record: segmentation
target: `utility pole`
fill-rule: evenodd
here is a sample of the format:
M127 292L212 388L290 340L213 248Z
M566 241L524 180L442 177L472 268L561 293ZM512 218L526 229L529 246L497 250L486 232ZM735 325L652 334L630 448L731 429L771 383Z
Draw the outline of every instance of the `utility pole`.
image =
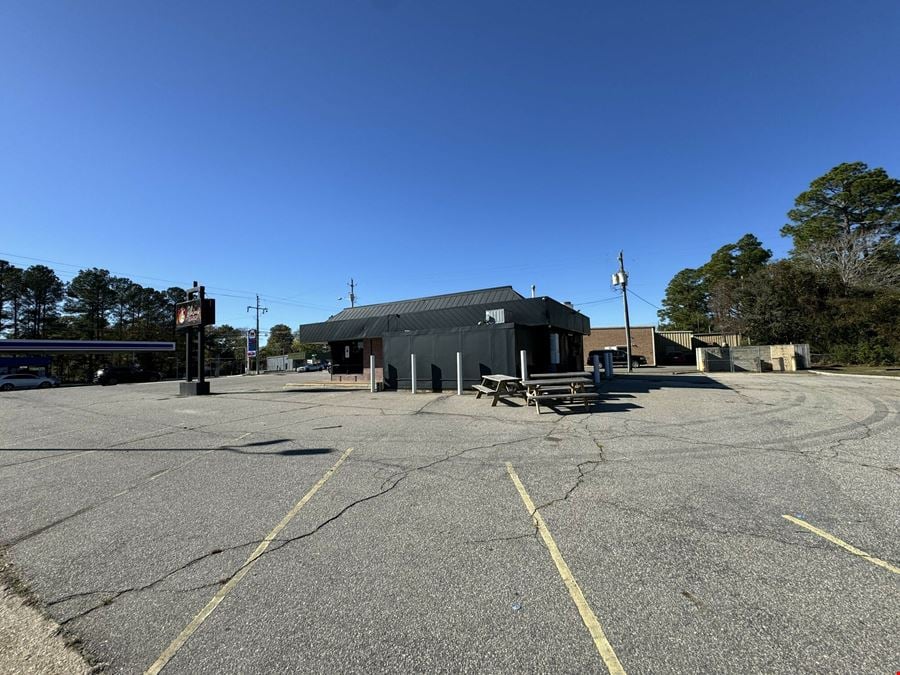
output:
M623 251L620 251L618 258L619 264L619 268L617 276L618 285L621 285L623 296L625 325L626 337L626 347L627 369L629 373L633 372L631 355L632 353L630 322L627 295L627 274L624 268L623 255Z
M256 311L256 336L257 341L255 358L256 370L256 375L259 375L259 357L260 345L259 318L260 312L265 313L269 310L264 307L260 307L259 296L256 295L256 306L247 306L247 312L254 308Z
M349 299L350 299L351 307L355 307L355 301L356 297L355 292L355 287L356 285L352 277L349 283L350 290Z

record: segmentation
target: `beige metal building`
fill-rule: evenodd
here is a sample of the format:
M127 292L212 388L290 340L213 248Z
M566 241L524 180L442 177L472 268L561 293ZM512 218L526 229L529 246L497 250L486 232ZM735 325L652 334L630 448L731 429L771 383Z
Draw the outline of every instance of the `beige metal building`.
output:
M584 337L584 353L586 357L591 350L602 349L609 347L617 347L626 348L625 327L621 327L592 327L589 335ZM657 366L656 351L655 326L631 326L632 354L645 356L648 366Z
M738 346L743 344L743 336L738 333L696 333L692 331L656 331L656 347L659 364L663 364L694 362L696 349L705 347Z

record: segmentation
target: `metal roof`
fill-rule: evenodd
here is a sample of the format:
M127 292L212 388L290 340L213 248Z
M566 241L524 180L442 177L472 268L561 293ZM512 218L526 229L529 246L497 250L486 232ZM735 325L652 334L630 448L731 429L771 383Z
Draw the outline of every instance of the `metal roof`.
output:
M331 318L328 322L387 316L478 305L497 303L525 299L510 286L476 290L384 303L347 308Z
M551 326L585 335L590 333L588 317L550 298L544 297L525 300L520 295L518 299L505 301L417 312L396 313L380 316L342 320L335 318L325 322L299 326L298 337L303 342L334 342L382 336L387 333L467 326L473 326L484 321L486 310L505 309L505 322L527 326Z

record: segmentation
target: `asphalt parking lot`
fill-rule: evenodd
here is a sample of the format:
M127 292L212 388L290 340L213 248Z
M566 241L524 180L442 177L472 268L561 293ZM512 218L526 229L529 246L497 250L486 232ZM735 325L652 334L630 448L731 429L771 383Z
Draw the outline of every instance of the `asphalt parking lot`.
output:
M892 673L900 670L900 382L885 379L786 374L681 374L643 370L604 385L604 401L590 413L536 415L534 409L449 394L283 389L303 376L292 374L213 380L213 397L179 398L173 382L0 393L0 545L13 574L89 658L115 672L369 672L402 671Z

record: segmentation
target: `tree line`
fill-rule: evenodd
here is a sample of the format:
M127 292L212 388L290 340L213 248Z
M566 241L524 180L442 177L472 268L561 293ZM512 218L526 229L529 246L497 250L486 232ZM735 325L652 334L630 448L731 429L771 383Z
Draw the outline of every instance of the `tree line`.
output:
M174 318L175 304L186 299L186 290L177 286L159 290L141 285L125 277L117 277L104 269L94 268L82 270L68 283L61 280L54 270L44 265L34 265L23 269L0 259L0 338L18 339L121 340L176 342L175 352L104 355L54 355L53 371L67 381L88 381L99 364L134 365L162 373L165 377L184 377L185 334L175 329ZM246 358L246 329L224 324L206 328L206 370L214 376L244 373ZM267 343L258 351L262 370L267 356L307 351L317 359L328 355L321 345L302 345L295 339L293 330L285 324L277 324L268 331Z
M754 234L746 234L736 242L721 246L702 267L681 269L668 284L659 314L662 329L679 330L740 332L756 344L809 343L812 351L827 354L836 363L881 365L900 364L900 182L881 168L870 169L864 162L842 163L815 180L797 197L780 234L792 238L792 248L785 259L775 260Z

